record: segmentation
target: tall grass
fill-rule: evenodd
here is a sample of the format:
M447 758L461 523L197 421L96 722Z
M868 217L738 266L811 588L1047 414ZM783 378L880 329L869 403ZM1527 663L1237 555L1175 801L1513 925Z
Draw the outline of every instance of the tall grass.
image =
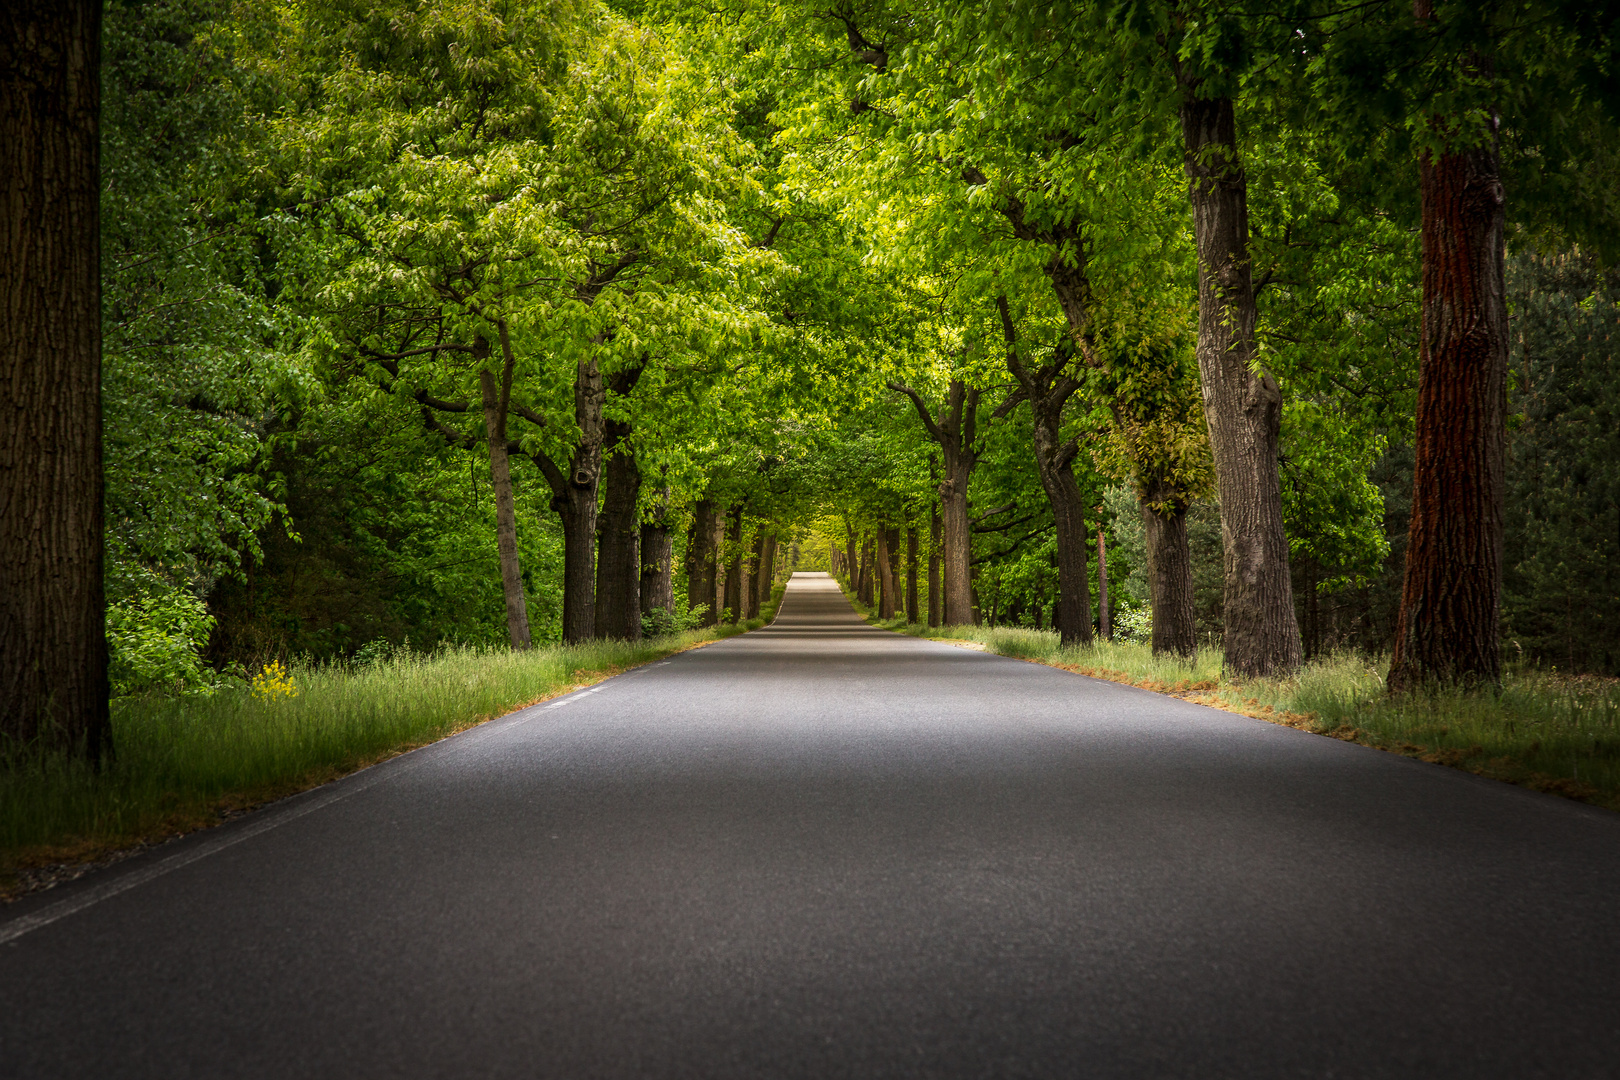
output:
M209 696L122 698L113 703L114 760L99 771L58 755L17 755L0 764L0 873L51 863L89 860L112 850L203 827L235 811L298 791L609 674L697 645L758 627L773 617L780 589L755 621L634 642L605 641L540 647L522 653L500 648L448 648L429 653L402 651L369 664L291 665L286 674L295 694L260 681L260 692L228 690Z
M1156 657L1145 643L1103 642L1065 649L1055 632L1010 628L952 627L931 629L897 619L884 623L867 616L876 625L916 636L973 641L990 651L1174 695L1208 705L1387 750L1620 810L1620 680L1588 676L1568 676L1527 667L1510 669L1499 689L1437 688L1396 697L1387 694L1383 677L1388 660L1345 651L1317 658L1288 679L1238 679L1226 677L1219 649L1201 647L1194 658Z

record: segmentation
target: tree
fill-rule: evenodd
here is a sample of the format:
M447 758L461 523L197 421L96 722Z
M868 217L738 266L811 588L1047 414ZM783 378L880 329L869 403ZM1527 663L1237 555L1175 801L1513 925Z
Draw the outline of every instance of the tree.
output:
M96 761L110 750L103 557L99 167L101 5L98 1L30 2L10 5L0 25L0 289L8 313L0 323L0 383L9 388L0 443L0 735L15 744L51 744L72 748Z

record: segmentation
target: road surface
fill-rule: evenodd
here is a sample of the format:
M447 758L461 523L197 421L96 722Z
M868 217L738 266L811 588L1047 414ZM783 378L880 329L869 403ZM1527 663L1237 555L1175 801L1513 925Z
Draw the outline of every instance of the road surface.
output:
M550 706L534 707L0 911L0 1076L187 1077L1593 1077L1620 1075L1620 815L1050 668L880 632L861 623L825 576L795 576L774 626L625 674Z

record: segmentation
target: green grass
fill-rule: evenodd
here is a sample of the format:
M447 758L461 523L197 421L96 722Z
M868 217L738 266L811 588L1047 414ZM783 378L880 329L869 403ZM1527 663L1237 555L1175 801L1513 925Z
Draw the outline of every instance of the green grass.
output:
M780 588L757 620L638 642L592 642L574 646L546 646L520 653L502 648L452 648L429 653L402 652L368 666L292 666L288 672L297 694L264 700L245 690L226 690L209 697L127 698L114 701L112 720L116 755L111 766L99 772L58 756L20 758L0 766L0 897L20 889L18 871L31 867L93 860L111 852L214 824L237 811L300 791L524 706L675 652L759 627L773 618Z
M882 622L867 613L872 624L915 636L973 641L993 652L1141 687L1309 731L1467 770L1473 773L1620 810L1620 680L1589 676L1568 676L1527 667L1509 670L1499 690L1441 689L1394 697L1385 692L1386 658L1341 652L1315 659L1291 679L1226 679L1219 650L1202 647L1192 661L1154 657L1148 644L1099 642L1089 646L1062 648L1056 632L1006 628L950 627L932 630L900 619Z

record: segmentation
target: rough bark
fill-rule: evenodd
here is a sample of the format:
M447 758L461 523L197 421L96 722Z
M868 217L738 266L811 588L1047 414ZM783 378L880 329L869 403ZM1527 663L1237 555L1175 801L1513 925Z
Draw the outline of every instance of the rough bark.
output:
M510 360L502 364L503 372L499 387L487 367L480 369L479 375L492 485L496 510L497 542L510 644L515 650L530 648L531 640L517 544L514 500L507 443L506 419L513 369ZM486 339L480 337L478 341L482 355L487 358L489 351Z
M931 510L930 523L930 547L928 577L928 626L935 629L942 625L943 611L943 601L941 585L941 563L942 521L937 502Z
M99 191L100 41L102 3L88 0L17 0L0 21L0 304L0 519L0 741L61 746L98 761L111 750L103 573Z
M951 380L945 405L936 419L916 391L895 382L889 385L910 398L927 432L941 450L943 476L939 485L944 608L942 618L947 626L974 622L971 575L971 536L967 494L972 473L978 461L977 426L980 390L968 388L961 380Z
M1256 311L1249 254L1246 179L1236 151L1235 115L1231 98L1198 98L1199 82L1184 66L1179 75L1185 158L1199 267L1199 319L1197 349L1205 410L1220 496L1224 558L1224 649L1227 669L1241 675L1282 675L1297 669L1301 661L1301 642L1295 614L1280 495L1279 438L1282 397L1276 378L1255 368Z
M906 563L907 569L906 592L906 611L908 624L915 624L919 622L918 568L919 546L918 529L914 526L908 526L906 534Z
M1401 607L1388 686L1395 693L1428 681L1495 684L1500 678L1499 629L1504 533L1506 371L1509 344L1504 279L1504 194L1495 144L1425 156L1420 163L1422 210L1423 300L1420 346L1420 382L1416 416L1414 485Z
M686 566L688 578L688 604L693 607L703 606L702 626L711 626L719 621L716 585L719 561L714 542L718 514L715 504L710 500L704 499L695 504L693 524L688 535Z
M730 612L728 622L735 624L742 620L743 594L742 563L742 527L743 507L738 503L729 513L729 524L726 536L727 574L725 585L725 606Z
M1150 596L1153 623L1152 648L1154 655L1174 655L1191 658L1196 652L1196 627L1190 553L1186 521L1187 505L1161 490L1153 490L1141 499L1141 512L1145 528Z

